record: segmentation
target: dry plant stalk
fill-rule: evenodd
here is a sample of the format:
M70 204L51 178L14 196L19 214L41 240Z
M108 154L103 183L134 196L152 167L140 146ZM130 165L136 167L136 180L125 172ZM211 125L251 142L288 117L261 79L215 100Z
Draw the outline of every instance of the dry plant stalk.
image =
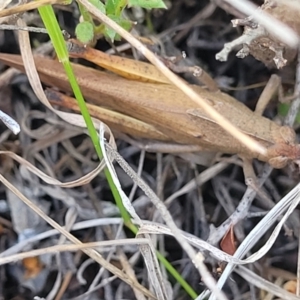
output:
M219 91L215 92L210 92L198 86L191 86L195 92L205 99L209 105L228 119L240 130L248 136L253 138L267 149L265 155L251 150L241 143L224 130L192 101L187 98L178 88L166 83L152 83L129 80L118 76L79 65L73 64L74 70L85 97L94 103L90 107L91 113L97 118L108 121L112 127L127 133L146 138L153 137L160 140L166 140L199 147L194 149L206 149L225 153L238 154L248 158L255 158L269 163L276 168L282 168L289 162L300 159L300 146L295 143L295 133L291 127L281 126L264 117L250 110L244 105L228 95ZM46 58L35 57L36 66L42 81L51 86L57 87L62 91L71 92L67 78L60 63ZM131 70L139 70L140 74L146 73L145 77L149 78L148 73L152 74L153 66L135 61L129 60L133 64L118 72L124 76L127 72L129 77L133 77ZM52 98L53 102L69 108L76 109L75 100L52 92L47 95ZM4 54L0 54L0 60L11 66L15 67L24 71L23 63L20 56ZM82 56L89 60L89 48L81 47L76 56ZM103 110L97 107L103 107L106 112L110 111L114 118L107 120L107 114L102 114ZM112 63L115 59L120 64L120 58L109 57ZM130 120L130 126L123 121Z
M236 54L237 57L244 58L250 54L270 68L282 68L295 59L298 49L290 47L268 32L265 27L254 20L252 16L242 19L232 20L233 26L244 26L244 32L242 36L232 42L225 44L224 49L216 55L216 58L221 61L226 61L229 53L236 47L241 45L242 49ZM293 8L292 4L298 0L289 0L285 1L275 0L265 0L264 4L259 9L259 10L268 14L287 25L299 35L300 33L300 10Z

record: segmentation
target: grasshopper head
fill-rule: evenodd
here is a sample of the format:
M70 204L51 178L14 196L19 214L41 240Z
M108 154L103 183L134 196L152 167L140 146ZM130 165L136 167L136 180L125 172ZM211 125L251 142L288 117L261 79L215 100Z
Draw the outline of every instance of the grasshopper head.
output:
M284 167L290 162L292 162L300 166L300 144L294 145L296 144L290 144L280 143L269 148L268 151L269 158L268 162L273 168L280 169Z

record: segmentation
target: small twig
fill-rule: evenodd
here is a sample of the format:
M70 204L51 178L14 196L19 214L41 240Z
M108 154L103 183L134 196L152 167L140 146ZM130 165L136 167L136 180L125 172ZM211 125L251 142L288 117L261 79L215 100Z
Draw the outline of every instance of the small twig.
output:
M275 295L281 299L298 300L299 298L295 295L287 291L286 291L275 284L270 282L259 276L245 267L241 266L238 266L235 271L238 274L244 278L247 282L251 282L258 288L260 288L267 291L272 294Z
M131 238L133 239L126 238L126 239L91 242L87 243L74 244L70 244L56 245L45 248L31 250L27 252L23 252L8 256L0 259L0 265L8 264L9 263L16 262L29 257L43 255L51 253L64 252L70 251L73 252L77 252L78 250L89 249L99 249L107 247L113 247L125 245L136 245L136 246L144 244L149 244L148 240L144 238Z
M207 242L215 246L223 237L228 230L230 226L233 226L246 217L250 207L256 195L256 191L251 188L253 187L248 187L242 199L236 209L234 213L216 229L211 233L209 238ZM257 184L258 187L261 187L267 179L273 169L270 165L266 164L261 174L261 178Z
M179 61L180 59L185 58L185 54L182 55L184 56L176 57L173 60L168 58L164 58L160 57L164 64L175 73L191 73L193 76L198 78L200 82L206 86L209 91L214 92L219 91L218 85L217 84L215 80L204 70L199 66L188 66L176 65L175 63Z
M2 0L2 2L0 4L0 10L4 9L12 0Z
M298 252L297 269L297 280L296 295L299 296L300 296L300 239L299 237L298 240ZM300 227L299 229L299 236L300 238Z
M296 70L296 77L294 91L294 97L295 97L291 105L287 115L284 122L285 125L292 126L294 123L297 115L299 111L300 105L300 46L298 49L298 62Z
M0 26L0 30L20 30L27 31L31 32L40 33L48 34L47 30L45 28L33 27L28 26L26 27L21 27L16 25L12 25L2 24Z
M200 11L192 18L186 23L183 29L179 32L177 34L173 40L175 44L178 44L188 33L200 20L204 20L211 16L214 12L216 8L216 6L215 4L210 2L207 6L206 6Z
M10 8L4 9L1 11L0 12L0 18L10 16L17 14L23 13L23 12L35 9L43 5L50 4L55 4L62 3L62 4L66 1L64 0L42 0L38 1L35 1L23 4L24 5L18 5Z
M5 125L16 135L20 132L20 127L18 123L8 115L2 111L0 109L0 118Z

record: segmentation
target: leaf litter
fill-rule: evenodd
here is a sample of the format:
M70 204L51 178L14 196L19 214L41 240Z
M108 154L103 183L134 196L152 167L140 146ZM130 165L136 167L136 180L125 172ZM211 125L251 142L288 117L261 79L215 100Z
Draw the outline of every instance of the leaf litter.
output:
M158 155L146 155L145 161L138 162L139 154L137 150L127 153L126 160L140 173L137 177L117 153L112 133L108 132L110 136L106 164L111 166L116 181L123 196L123 200L135 222L140 228L139 233L144 243L139 244L139 239L132 241L122 227L122 222L113 203L109 201L108 189L103 177L99 173L104 164L97 164L91 143L85 135L85 130L67 124L83 124L80 118L76 115L55 110L47 111L40 105L34 114L32 108L38 105L32 100L22 106L17 119L23 130L17 139L7 133L2 143L3 150L12 149L14 152L2 151L4 173L0 177L6 188L1 190L7 199L12 199L12 193L25 202L30 208L22 207L9 201L10 211L3 212L4 217L10 216L17 238L9 238L13 234L3 236L10 246L1 249L0 264L8 263L4 259L11 257L13 262L22 262L20 257L11 255L23 252L27 255L36 248L41 250L39 254L43 261L45 271L36 276L37 283L24 281L21 264L10 265L10 269L5 275L6 280L15 279L18 287L26 287L32 295L53 298L58 295L64 299L100 292L118 299L121 294L143 300L144 295L154 297L146 288L152 285L158 299L189 299L175 284L170 292L169 278L163 267L161 271L154 254L157 248L164 251L199 294L198 300L208 294L193 264L175 241L166 237L177 233L201 253L201 260L207 261L207 266L225 261L229 263L217 281L217 285L220 289L228 279L234 282L226 286L227 299L236 299L232 291L237 290L242 298L252 293L257 296L261 290L285 299L295 299L299 298L274 283L286 282L277 280L283 273L267 277L261 269L258 260L263 258L271 260L276 247L282 247L286 243L293 245L298 236L297 206L299 201L299 185L290 170L279 171L270 176L270 166L257 167L260 171L259 185L263 189L259 193L249 185L246 189L236 158L226 159L205 170L174 156L168 155L154 163ZM115 166L110 164L112 156L125 168L125 172L133 179L135 186L140 186L154 204L142 200L144 196L140 189L127 198L128 191L122 190L124 174L114 171ZM218 244L231 225L239 233L238 248L233 257L221 251ZM68 251L68 239L79 246L77 250L86 248L85 253L124 282L106 272L95 263L84 266L86 259L79 250L75 255L63 256L59 251ZM29 62L27 69L29 80L36 95L47 106L42 87L33 67ZM262 193L266 194L273 206L265 216L255 221L247 217L250 212L265 212L258 201L253 202L254 197L263 198ZM267 186L263 187L264 182L272 183L282 198L276 205L268 192ZM107 250L93 251L74 237L78 237L85 242L98 241L100 248L102 239ZM19 33L22 50L30 61L30 48L25 34ZM269 73L261 65L254 63L252 72L261 71L260 79L267 77ZM229 67L212 62L210 69L222 68L225 75ZM34 223L33 211L49 223ZM54 271L55 279L47 289L45 279ZM298 253L295 245L281 254L281 260L289 253ZM197 49L189 49L188 56L195 58L195 65L199 62L196 57ZM246 75L242 75L238 84L252 83ZM124 152L125 142L118 141L118 150ZM250 66L248 61L240 67L240 73ZM75 276L79 270L86 281L81 281ZM283 176L292 178L289 185L284 184ZM119 247L120 236L128 247ZM151 187L159 194L160 199L151 194ZM24 95L31 95L27 85L23 91ZM47 254L47 246L50 254L53 245L57 245L51 256ZM95 119L96 129L104 126ZM292 235L286 237L287 229L293 229ZM296 273L294 266L290 266L287 271ZM144 184L139 177L146 179L150 187ZM275 265L284 271L284 263ZM18 288L14 292L22 295L22 289ZM234 266L241 277L235 277ZM87 286L93 280L92 273L98 280ZM194 29L188 26L187 36ZM205 213L197 211L199 207L205 209ZM292 224L286 221L291 214ZM142 210L143 218L136 212ZM247 96L256 97L249 91ZM13 291L5 290L6 296ZM62 122L56 115L68 122ZM231 180L222 181L225 176ZM213 177L216 183L209 183ZM112 243L105 245L105 239ZM160 240L162 233L166 238ZM184 272L193 268L191 273ZM164 206L160 200L166 200ZM237 64L231 59L230 64ZM126 272L119 272L122 267ZM216 72L216 76L224 75ZM63 290L64 283L68 287ZM141 207L135 207L138 202ZM285 231L280 229L285 225ZM249 263L253 264L251 271Z

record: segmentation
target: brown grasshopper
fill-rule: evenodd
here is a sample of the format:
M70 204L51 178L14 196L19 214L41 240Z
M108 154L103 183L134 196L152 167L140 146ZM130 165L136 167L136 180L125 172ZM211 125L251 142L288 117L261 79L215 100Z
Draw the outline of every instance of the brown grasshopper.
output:
M289 162L300 159L300 145L296 143L296 136L294 130L287 126L281 126L253 111L227 94L217 91L213 92L198 86L192 88L198 93L214 108L233 123L236 127L262 144L267 150L265 155L255 153L234 138L201 110L177 88L169 83L167 79L158 73L155 67L147 63L135 61L108 55L90 48L76 45L71 51L70 55L74 57L81 57L95 62L121 76L97 70L77 64L73 64L73 68L84 95L91 103L89 108L92 115L107 123L114 129L140 138L153 139L162 141L175 142L179 144L195 146L194 149L209 150L231 154L237 154L250 159L255 158L268 163L277 168L282 168ZM62 66L58 61L42 57L35 57L36 66L42 82L66 92L71 93L71 88ZM78 111L77 105L74 99L53 91L48 93L49 101ZM8 65L24 71L22 59L19 55L0 54L0 60ZM130 63L130 68L125 64Z

